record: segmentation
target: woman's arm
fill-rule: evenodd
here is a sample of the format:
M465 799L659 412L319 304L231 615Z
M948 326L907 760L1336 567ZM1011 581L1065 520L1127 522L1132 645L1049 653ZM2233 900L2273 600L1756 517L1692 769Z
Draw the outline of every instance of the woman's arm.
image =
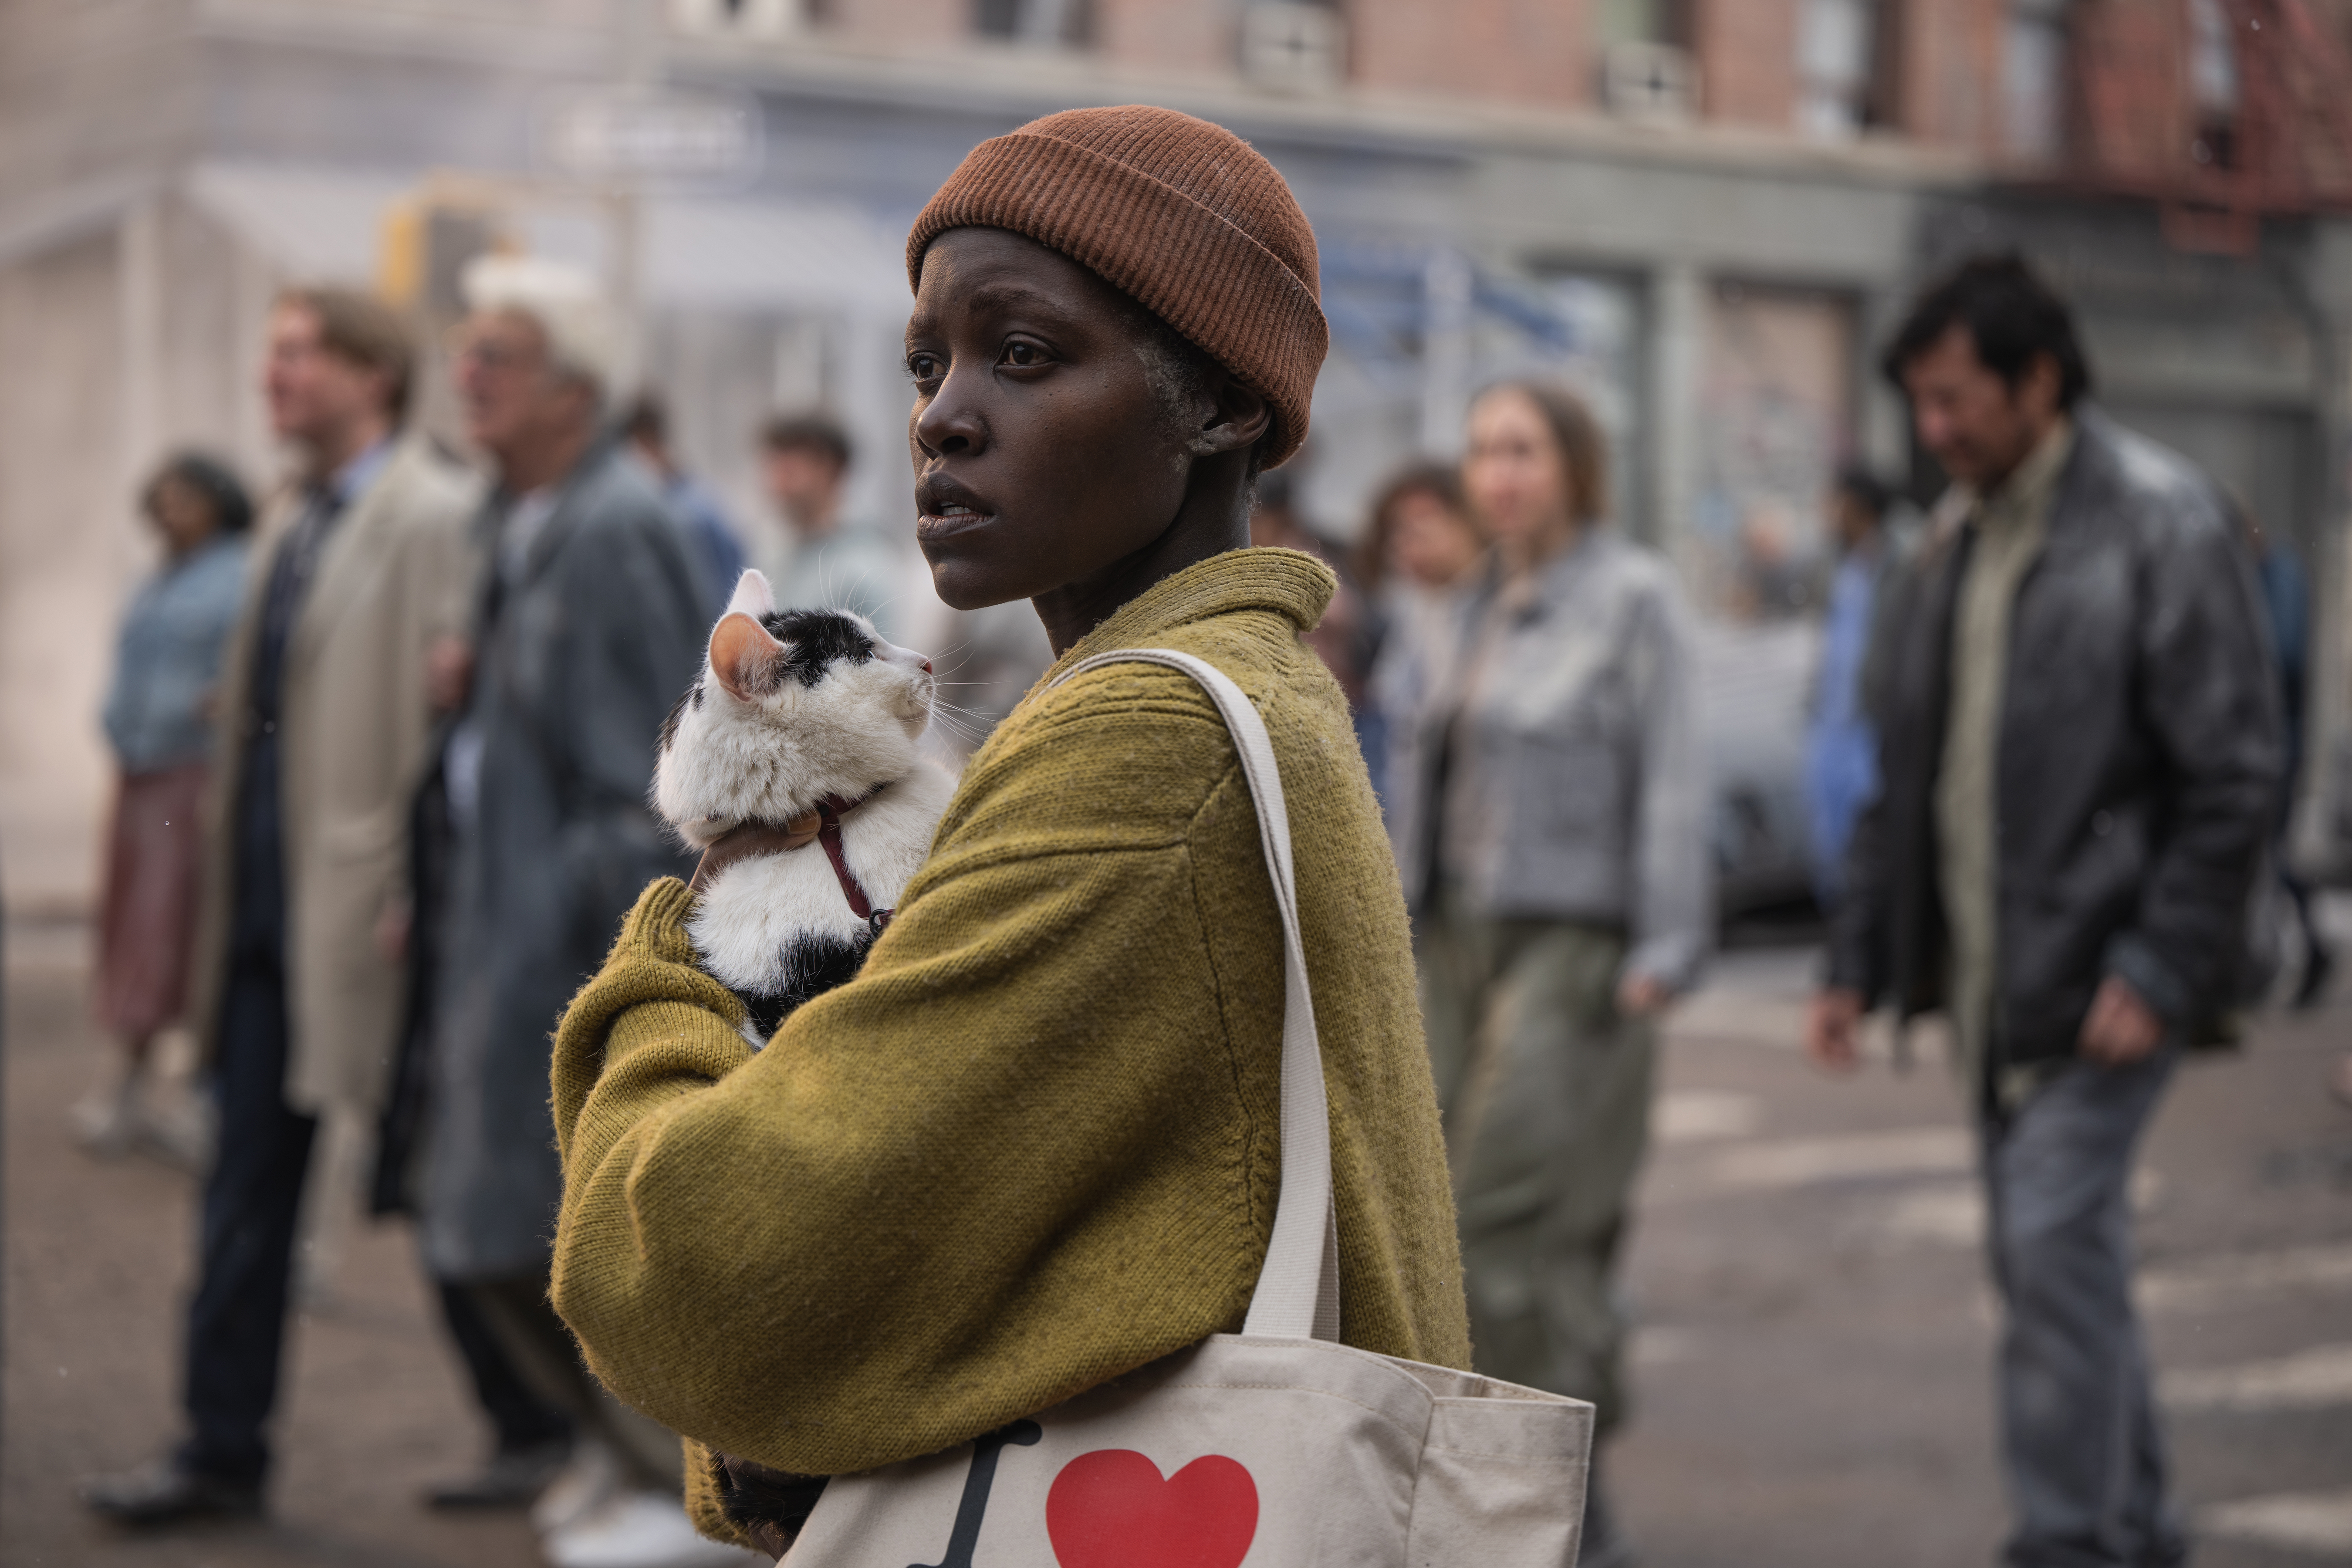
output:
M604 971L578 997L557 1037L554 1111L567 1180L556 1245L553 1297L600 1376L625 1400L691 1436L782 1470L835 1474L937 1451L1239 1321L1257 1263L1272 1194L1253 1190L1255 1151L1208 950L1204 915L1190 837L1193 818L1234 759L1203 701L1198 714L1110 714L1105 734L1048 733L1010 766L943 839L857 979L800 1009L762 1053L743 1046L734 998L692 967L684 886L661 882L641 900ZM1272 926L1271 891L1249 883Z
M1649 981L1670 994L1694 984L1709 942L1712 905L1711 837L1707 819L1709 787L1697 724L1695 659L1687 613L1664 573L1631 623L1636 685L1637 801L1633 843L1631 945L1624 970L1627 982Z

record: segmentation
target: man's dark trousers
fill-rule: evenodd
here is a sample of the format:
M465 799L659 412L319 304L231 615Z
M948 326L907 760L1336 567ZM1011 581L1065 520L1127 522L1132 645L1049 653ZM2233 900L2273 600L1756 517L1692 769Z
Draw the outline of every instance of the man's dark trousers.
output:
M185 1398L192 1433L180 1456L186 1469L230 1481L258 1482L269 1465L265 1426L277 1397L294 1249L316 1119L291 1110L283 1096L290 1046L285 963L288 930L279 737L285 655L292 628L341 502L320 490L277 551L263 605L235 807L231 941L214 1070L219 1114L217 1149L204 1201L198 1288L190 1310Z
M1999 1365L2004 1458L2017 1523L2005 1557L2016 1568L2168 1568L2185 1560L2186 1544L2166 1502L2166 1460L2150 1398L2148 1361L2132 1303L2128 1180L2135 1148L2174 1068L2175 1054L2168 1047L2145 1061L2117 1068L2075 1060L2011 1111L1992 1110L1981 1121L1992 1270L2006 1304Z
M204 1198L198 1288L190 1310L184 1398L192 1431L182 1458L190 1469L226 1479L258 1482L269 1463L265 1426L277 1397L289 1296L292 1257L316 1119L293 1112L283 1100L289 1037L283 968L268 954L246 952L234 961L224 997L215 1084L219 1107L218 1150Z

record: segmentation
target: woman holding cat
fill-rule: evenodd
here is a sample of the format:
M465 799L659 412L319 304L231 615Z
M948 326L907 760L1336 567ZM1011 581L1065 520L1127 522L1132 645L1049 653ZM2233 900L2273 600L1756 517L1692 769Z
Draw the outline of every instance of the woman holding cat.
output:
M731 1535L719 1495L782 1497L774 1472L820 1478L943 1450L1241 1322L1268 1237L1276 1187L1282 941L1250 801L1227 731L1202 690L1177 671L1128 664L1036 689L971 761L919 870L856 978L794 1011L762 1052L743 1042L740 1002L695 967L686 884L656 883L559 1031L552 1079L566 1178L552 1294L600 1376L627 1401L735 1460L689 1468L689 1497L707 1529ZM1292 809L1302 922L1329 1090L1346 1342L1391 1355L1466 1367L1465 1314L1437 1110L1417 1022L1405 909L1342 695L1300 639L1333 592L1330 572L1305 554L1247 549L1251 479L1298 448L1327 338L1311 229L1273 168L1230 132L1170 110L1134 107L1057 114L978 147L917 221L908 252L917 299L907 338L919 536L941 598L959 609L1029 599L1065 669L1104 649L1168 646L1206 658L1245 689L1270 730ZM709 853L773 853L779 839L752 824ZM781 1552L794 1524L775 1506L757 1524L759 1544Z

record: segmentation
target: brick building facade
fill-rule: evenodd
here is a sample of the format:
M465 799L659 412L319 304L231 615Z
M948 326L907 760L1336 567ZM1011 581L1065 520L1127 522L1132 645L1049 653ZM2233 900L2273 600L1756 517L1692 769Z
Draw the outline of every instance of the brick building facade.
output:
M1612 437L1623 523L1672 552L1701 600L1728 622L1755 556L1817 551L1822 489L1838 461L1909 468L1901 410L1871 372L1872 349L1926 271L1970 248L2021 246L2076 298L2109 405L2214 468L2311 558L2326 594L2306 849L2334 858L2352 832L2341 542L2352 319L2352 0L0 0L0 869L15 909L86 904L107 766L93 722L113 613L144 555L130 504L135 480L166 447L196 441L273 472L253 384L259 320L281 280L413 276L426 315L449 257L393 251L496 236L595 266L636 306L639 362L670 394L688 458L757 521L748 432L772 407L823 400L851 420L866 452L856 504L878 513L902 503L899 239L919 205L973 141L1076 103L1156 100L1229 123L1277 163L1318 227L1335 342L1299 478L1311 518L1344 536L1381 474L1406 453L1452 449L1467 399L1485 378L1526 370L1569 376L1592 396ZM578 113L606 126L740 121L746 139L725 166L633 177L566 160Z

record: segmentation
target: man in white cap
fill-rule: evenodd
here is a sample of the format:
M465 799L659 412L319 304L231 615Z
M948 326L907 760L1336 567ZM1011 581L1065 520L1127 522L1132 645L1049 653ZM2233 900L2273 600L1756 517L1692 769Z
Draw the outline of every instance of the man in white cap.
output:
M562 1183L548 1100L549 1036L573 991L597 968L634 900L650 879L686 868L646 804L663 715L698 672L707 626L701 589L684 533L604 425L614 374L614 324L593 279L556 262L493 256L474 262L462 279L468 309L455 371L468 431L498 480L478 524L490 557L468 672L442 675L466 695L441 765L451 838L439 972L430 1023L431 1096L418 1187L425 1258L436 1278L466 1292L525 1375L571 1409L583 1432L572 1471L543 1497L536 1516L555 1568L734 1561L692 1533L679 1502L677 1439L601 1394L547 1300L549 1249Z

